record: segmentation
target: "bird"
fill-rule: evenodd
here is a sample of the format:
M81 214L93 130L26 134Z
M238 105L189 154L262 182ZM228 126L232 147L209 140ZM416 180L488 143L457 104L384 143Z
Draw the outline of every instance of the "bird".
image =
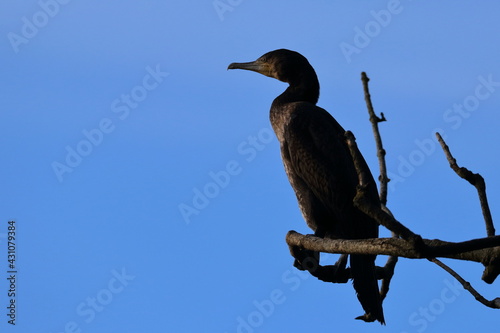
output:
M279 49L264 54L254 61L241 63L231 63L227 69L239 69L253 71L289 84L286 90L272 101L269 115L271 124L280 144L280 149L285 171L296 195L299 207L306 222L317 237L336 239L365 239L378 237L378 222L355 207L353 201L357 189L358 179L357 172L344 135L345 130L330 113L317 105L320 89L318 78L314 69L306 58L297 52L286 49ZM357 318L368 322L378 321L385 326L382 303L375 271L375 255L354 255L342 255L337 264L344 267L348 256L353 284L358 299L365 313ZM376 184L367 164L362 157L361 167L366 174L368 181L366 187L367 198L374 204L381 205ZM319 264L319 253L317 259Z

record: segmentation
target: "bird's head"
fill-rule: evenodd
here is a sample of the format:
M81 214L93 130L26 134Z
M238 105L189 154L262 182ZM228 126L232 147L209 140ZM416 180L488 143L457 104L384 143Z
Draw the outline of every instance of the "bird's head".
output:
M267 53L263 55L256 60L251 62L241 63L231 63L228 67L228 69L241 69L254 71L259 73L293 85L298 84L304 79L303 76L306 73L313 73L316 77L314 70L306 58L297 52L285 49L279 49Z

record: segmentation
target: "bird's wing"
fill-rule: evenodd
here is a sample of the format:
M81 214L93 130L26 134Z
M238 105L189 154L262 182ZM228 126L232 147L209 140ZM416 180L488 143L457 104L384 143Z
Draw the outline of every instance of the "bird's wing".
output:
M356 186L357 178L351 156L345 143L344 130L325 110L307 103L292 103L289 107L294 108L289 121L284 130L284 138L287 145L293 171L304 181L322 203L332 209L342 209L347 205L351 204Z
M330 212L327 220L322 220L320 228L333 231L333 236L344 238L370 238L378 236L378 224L368 216L355 208L352 201L355 194L358 181L356 170L344 136L345 131L336 121L333 117L324 110L309 103L298 102L288 105L294 110L288 110L290 118L284 129L284 140L289 160L289 167L295 176L301 179L317 198ZM351 271L357 296L366 314L360 317L368 322L376 319L384 323L382 304L379 293L377 280L375 276L375 256L357 255L351 255ZM378 201L375 182L372 176L369 182L369 194L372 200ZM362 167L369 173L368 166L363 162Z

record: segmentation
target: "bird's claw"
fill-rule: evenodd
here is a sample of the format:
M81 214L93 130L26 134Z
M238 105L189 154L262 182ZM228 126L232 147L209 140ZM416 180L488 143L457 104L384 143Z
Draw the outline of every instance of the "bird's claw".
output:
M307 271L315 270L319 265L319 252L303 249L305 248L294 246L290 248L290 252L295 259L293 266L302 271L308 270Z

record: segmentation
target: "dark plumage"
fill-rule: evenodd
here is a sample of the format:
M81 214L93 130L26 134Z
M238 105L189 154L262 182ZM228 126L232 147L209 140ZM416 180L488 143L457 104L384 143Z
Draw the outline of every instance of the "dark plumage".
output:
M353 239L374 238L378 237L378 223L357 209L353 205L358 179L354 164L344 137L345 130L341 126L326 110L316 106L319 96L319 84L315 71L304 56L296 52L284 49L280 49L265 54L255 61L246 63L231 63L227 69L242 69L254 71L287 83L289 87L273 101L270 112L270 120L281 146L281 153L286 173L296 194L301 211L308 225L318 237ZM361 255L350 255L350 264L354 287L366 315L357 318L367 321L377 320L384 324L382 304L375 275L375 256ZM379 205L379 199L375 182L364 160L363 167L369 176L368 192L370 200Z

